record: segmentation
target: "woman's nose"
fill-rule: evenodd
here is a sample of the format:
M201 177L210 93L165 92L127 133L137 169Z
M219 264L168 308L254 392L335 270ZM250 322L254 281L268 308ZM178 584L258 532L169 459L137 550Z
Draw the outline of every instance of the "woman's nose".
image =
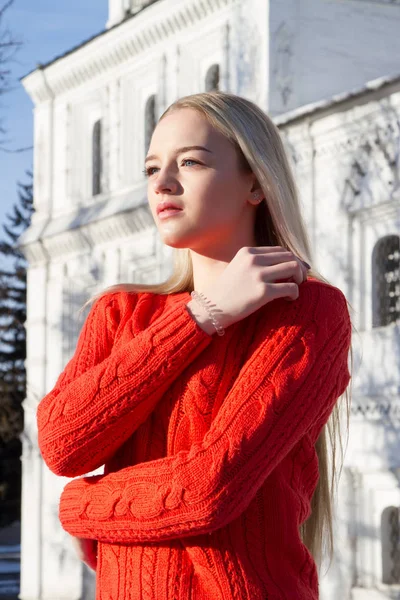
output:
M177 188L177 184L176 179L166 172L159 172L157 177L154 182L153 188L156 193L166 193L164 192L174 193Z

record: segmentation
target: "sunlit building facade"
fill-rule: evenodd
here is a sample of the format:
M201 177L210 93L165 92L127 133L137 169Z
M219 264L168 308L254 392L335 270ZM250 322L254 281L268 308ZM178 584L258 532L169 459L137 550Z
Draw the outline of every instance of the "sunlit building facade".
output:
M311 237L314 263L327 279L344 291L354 310L353 402L347 450L339 489L336 528L338 543L332 567L321 579L321 600L375 600L400 597L399 509L400 503L400 293L399 272L400 250L400 83L398 58L400 51L400 1L358 0L242 0L109 0L109 16L104 32L27 75L22 81L34 104L34 160L35 212L31 225L19 242L29 262L27 318L27 396L24 403L21 600L93 600L95 577L78 559L58 520L58 499L66 480L54 476L43 463L37 445L36 408L73 354L85 314L76 313L91 294L117 282L158 282L167 278L171 269L171 249L161 243L147 203L143 162L157 118L174 99L187 94L216 89L237 93L256 102L273 117L282 132L297 179L303 210Z

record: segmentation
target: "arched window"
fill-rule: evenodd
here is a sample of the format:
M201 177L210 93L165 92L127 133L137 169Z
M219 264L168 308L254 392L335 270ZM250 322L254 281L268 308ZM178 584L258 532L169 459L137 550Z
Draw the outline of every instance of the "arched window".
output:
M205 80L205 92L215 91L219 91L220 75L220 70L218 64L214 64L208 69Z
M396 235L390 235L379 240L375 246L372 258L373 307L373 327L385 326L395 321L400 318L400 237Z
M381 533L382 555L382 582L386 584L396 584L400 583L400 544L399 507L389 506L382 512L381 521Z
M156 96L152 94L148 99L146 103L145 110L145 153L147 153L150 143L152 135L156 125Z
M92 143L92 195L95 196L102 193L102 125L101 120L97 120L93 126Z

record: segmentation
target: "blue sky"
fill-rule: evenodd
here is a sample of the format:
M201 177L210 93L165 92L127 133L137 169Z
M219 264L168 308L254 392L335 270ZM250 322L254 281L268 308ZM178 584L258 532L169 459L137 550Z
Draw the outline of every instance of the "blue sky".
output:
M6 14L6 22L12 32L23 44L11 65L13 90L1 98L0 114L4 121L10 148L20 148L32 146L33 128L33 104L18 79L35 68L38 63L46 63L104 29L108 16L108 0L35 0L15 0L13 4ZM0 225L10 223L6 216L12 212L12 207L17 201L17 181L26 182L26 170L32 169L32 151L15 154L0 152ZM5 233L0 226L0 239L5 239ZM4 0L0 0L0 6L4 6Z

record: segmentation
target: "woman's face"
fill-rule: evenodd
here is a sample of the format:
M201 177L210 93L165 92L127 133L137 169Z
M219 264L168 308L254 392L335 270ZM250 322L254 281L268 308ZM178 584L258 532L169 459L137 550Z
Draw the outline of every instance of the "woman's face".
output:
M159 122L153 134L146 161L146 167L148 179L148 198L152 214L164 243L172 247L193 249L198 252L206 251L226 244L234 238L240 246L252 245L254 209L248 202L255 179L254 175L240 170L237 152L231 143L219 132L196 110L185 108L171 112ZM157 214L157 205L163 201L170 201L183 209L174 216L161 220Z

